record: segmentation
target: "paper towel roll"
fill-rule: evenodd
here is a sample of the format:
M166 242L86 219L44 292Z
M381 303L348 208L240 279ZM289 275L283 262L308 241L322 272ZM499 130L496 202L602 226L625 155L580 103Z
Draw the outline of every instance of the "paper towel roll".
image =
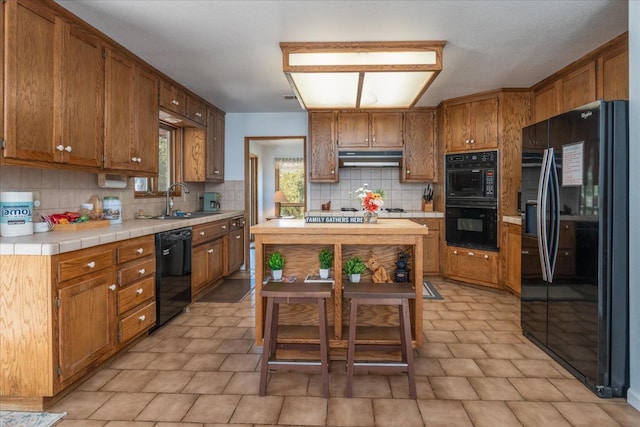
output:
M112 188L123 189L127 187L128 181L128 177L125 176L111 175L100 173L102 174L98 174L98 186L102 188Z

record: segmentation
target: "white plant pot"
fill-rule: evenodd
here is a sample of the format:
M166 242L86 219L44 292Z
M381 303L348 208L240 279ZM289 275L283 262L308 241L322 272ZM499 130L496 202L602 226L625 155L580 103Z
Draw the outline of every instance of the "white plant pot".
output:
M282 278L283 270L272 270L271 273L272 275L272 279L275 281L281 280Z
M319 274L321 279L327 279L329 276L329 270L331 269L326 269L320 268L319 270Z
M361 274L351 274L350 277L350 281L353 283L358 283L360 282Z

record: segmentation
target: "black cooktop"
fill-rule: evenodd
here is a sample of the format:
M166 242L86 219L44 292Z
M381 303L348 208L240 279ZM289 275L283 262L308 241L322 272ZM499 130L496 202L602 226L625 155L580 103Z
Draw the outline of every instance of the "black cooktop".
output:
M343 207L342 206L341 211L351 212L355 212L358 210L355 208L347 207Z
M400 208L385 208L384 210L388 212L393 212L395 213L404 212L404 209Z

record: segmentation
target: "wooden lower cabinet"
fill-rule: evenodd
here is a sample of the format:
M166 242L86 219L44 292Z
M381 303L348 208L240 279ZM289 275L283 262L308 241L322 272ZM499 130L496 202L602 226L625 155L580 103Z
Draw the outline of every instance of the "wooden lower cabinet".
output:
M241 268L244 263L244 251L245 241L244 237L245 229L245 221L244 217L237 217L230 220L230 230L227 242L227 263L225 271L225 276L231 274Z
M224 271L224 242L225 236L221 236L192 248L192 296L196 296L223 277Z
M446 246L444 251L445 255L445 277L451 279L492 287L499 287L498 274L499 253L497 252L466 248L460 247Z
M155 262L154 237L152 235L56 255L0 255L2 270L0 277L0 358L2 364L0 371L0 404L4 409L34 411L46 410L55 400L54 396L83 378L121 350L126 342L142 335L155 324Z
M441 246L440 232L441 224L443 220L439 219L414 218L413 221L428 227L428 234L423 239L423 275L441 275L441 259L440 255L441 251Z
M501 248L502 284L504 288L512 292L517 295L521 295L521 257L522 253L521 244L521 226L516 224L508 223L502 223L502 230L503 236Z

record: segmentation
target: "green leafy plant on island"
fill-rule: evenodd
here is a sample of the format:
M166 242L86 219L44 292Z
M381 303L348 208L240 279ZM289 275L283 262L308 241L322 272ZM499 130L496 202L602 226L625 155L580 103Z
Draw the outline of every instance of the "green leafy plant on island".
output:
M318 256L319 256L320 269L328 269L332 267L333 263L334 255L333 251L329 248L324 248L322 249L321 249Z
M366 270L366 265L359 257L355 256L348 259L346 263L344 264L343 269L344 273L348 275L357 274L363 274Z
M277 252L274 252L269 256L268 261L268 265L271 270L282 270L285 264L285 259L281 253Z

